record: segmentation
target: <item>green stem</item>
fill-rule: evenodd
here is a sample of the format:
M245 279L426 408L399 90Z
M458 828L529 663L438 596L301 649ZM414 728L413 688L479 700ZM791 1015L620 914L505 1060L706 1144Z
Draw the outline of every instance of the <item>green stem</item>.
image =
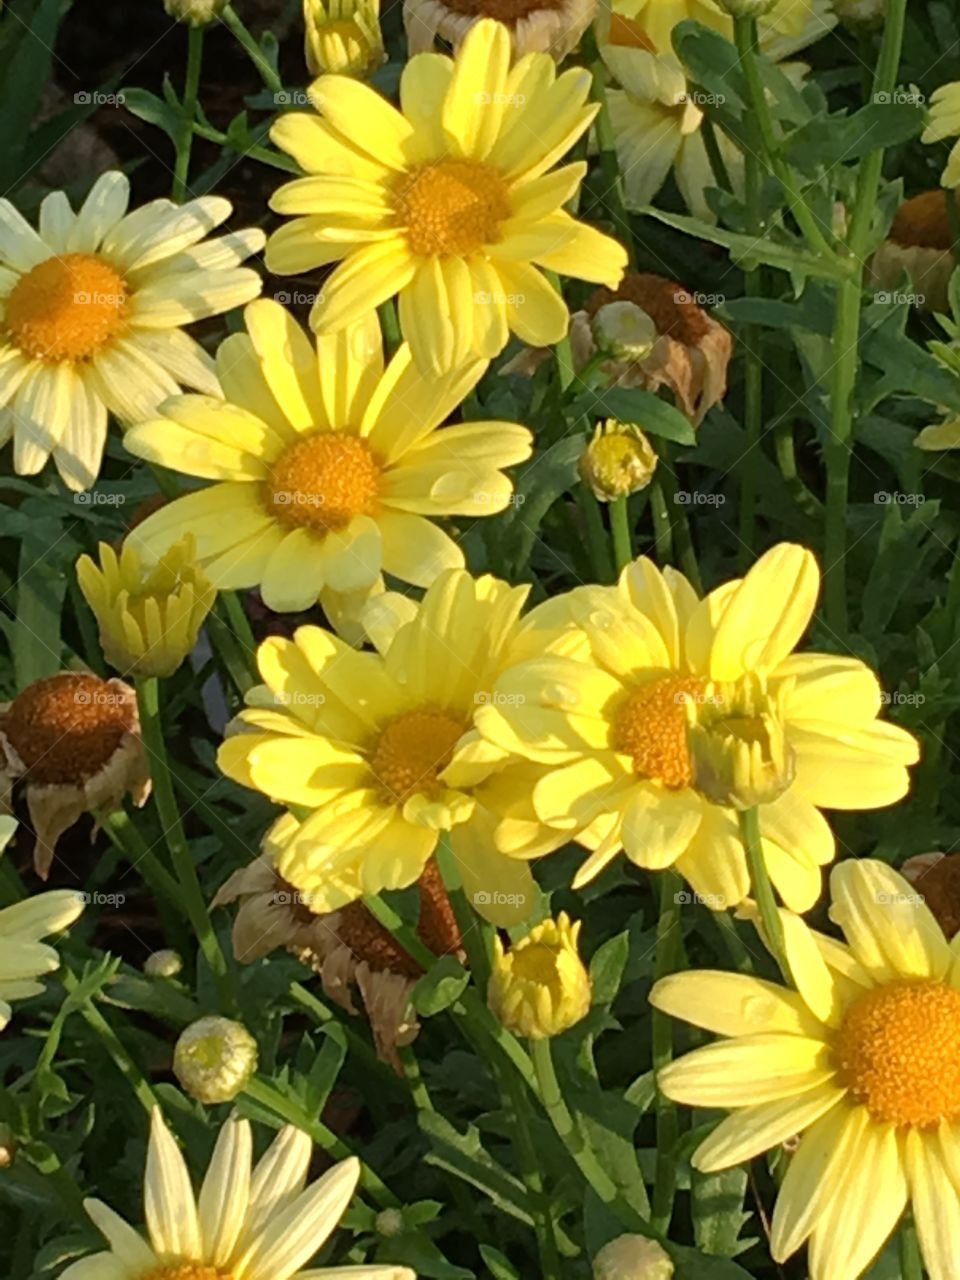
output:
M912 1220L906 1219L901 1224L899 1236L900 1251L900 1264L902 1280L923 1280L923 1266L915 1227Z
M840 637L848 631L848 608L846 584L847 512L851 453L854 441L854 396L859 368L859 335L865 265L882 175L885 147L881 145L868 153L861 161L847 244L852 276L838 287L832 348L836 358L831 396L830 442L825 454L827 469L827 506L825 536L825 603L827 622ZM906 0L890 0L873 87L873 101L888 100L896 85L905 24Z
M256 682L250 663L235 635L229 621L221 615L219 609L216 605L207 617L207 630L214 647L230 680L242 698Z
M629 519L628 498L624 496L616 499L609 504L610 521L615 562L618 576L623 569L634 560L634 556Z
M530 1053L536 1074L540 1098L555 1131L588 1184L599 1198L621 1221L628 1229L648 1235L651 1227L636 1210L624 1200L618 1188L588 1143L565 1102L553 1062L550 1039L530 1040Z
M673 553L672 546L673 539L671 519L663 480L661 476L655 475L650 486L650 504L653 522L655 555L659 565L666 565L671 562Z
M794 501L806 516L820 520L823 516L823 507L820 501L807 487L800 476L797 466L793 419L788 415L776 421L774 428L774 444L777 461L782 476Z
M754 898L757 904L767 941L786 981L792 984L791 972L786 958L783 928L777 904L762 849L759 815L759 809L754 807L739 813L741 838L746 852Z
M674 464L669 445L663 441L658 465L657 476L662 494L662 499L671 523L671 536L680 567L698 593L702 595L702 581L691 532L688 506L677 501L678 487Z
M528 1101L513 1072L504 1072L503 1092L508 1114L508 1124L521 1175L528 1192L532 1210L540 1260L540 1272L544 1280L561 1280L562 1272L552 1213L540 1167L540 1162L528 1120Z
M157 898L165 900L179 910L181 905L181 897L179 885L166 869L138 832L126 810L119 809L101 818L100 826L110 841L123 855L132 868L139 871L143 879Z
M490 953L489 926L468 902L463 889L461 876L451 847L448 833L442 833L436 851L436 860L451 903L466 954L471 975L479 993L485 999L491 968Z
M97 1008L88 1000L79 1006L79 1013L101 1039L118 1069L127 1081L148 1115L158 1106L159 1102L142 1073L112 1028ZM73 994L80 984L74 974L66 969L61 977L66 990Z
M554 345L554 356L558 377L558 383L561 393L566 392L573 382L575 374L569 328L562 339ZM553 271L544 271L545 276L559 295L563 297L562 290L558 276Z
M196 114L203 53L203 41L205 29L203 25L189 25L188 30L188 43L187 64L179 127L177 136L172 198L177 203L183 203L188 193L187 183L194 132L193 125Z
M159 703L159 682L155 676L137 680L137 693L143 739L153 781L153 791L164 834L179 884L181 899L218 989L221 1005L231 1010L235 1003L229 969L211 920L181 820L168 762Z
M679 1138L679 1119L677 1106L658 1090L656 1104L657 1152L651 1223L655 1231L666 1234L669 1230L676 1192L677 1166L676 1150ZM681 929L680 921L682 881L675 871L668 870L661 873L659 912L656 943L655 977L658 981L676 970L679 960ZM652 1063L655 1074L667 1067L673 1058L673 1019L655 1008L652 1013Z
M228 4L221 14L221 19L234 35L246 52L257 69L266 87L275 94L280 93L283 89L282 81L265 56L258 43L240 19L232 5Z
M257 641L240 597L236 591L220 592L219 597L231 626L234 637L241 646L252 669L256 670L256 661Z
M392 299L389 299L377 308L380 319L381 325L388 356L392 356L401 345L403 341L403 337L399 322L397 309Z

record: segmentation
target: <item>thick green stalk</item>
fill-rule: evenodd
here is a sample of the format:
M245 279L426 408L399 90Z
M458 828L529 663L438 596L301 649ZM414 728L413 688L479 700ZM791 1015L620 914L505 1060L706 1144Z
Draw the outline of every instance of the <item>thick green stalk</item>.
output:
M184 91L181 103L181 115L176 144L176 152L172 193L172 199L178 203L183 203L189 193L187 184L194 132L193 126L196 114L203 53L203 42L205 27L201 25L188 27L188 49Z
M628 498L624 496L616 499L609 504L612 541L617 572L617 576L629 564L633 561L634 557L629 519Z
M167 756L159 703L159 681L155 676L137 680L137 693L143 740L153 781L153 792L167 844L179 884L180 897L217 986L222 1008L232 1009L235 1003L230 972L212 923L179 813Z
M664 483L661 476L655 475L649 487L651 512L653 521L655 554L658 563L663 566L671 563L673 556L673 536L672 523Z
M740 832L747 858L754 898L757 904L767 941L786 981L792 983L791 973L786 956L782 923L762 849L759 815L759 809L755 807L740 813Z
M650 1225L625 1199L589 1144L566 1104L553 1062L550 1039L530 1040L530 1054L536 1073L540 1098L555 1131L588 1184L598 1197L627 1228L645 1235L650 1235Z
M553 1213L547 1196L538 1156L528 1120L529 1101L513 1071L497 1071L497 1075L508 1114L509 1128L521 1175L528 1192L537 1240L542 1280L562 1280L563 1275L553 1220Z
M91 1001L87 1000L79 1006L80 1015L102 1040L110 1056L120 1072L128 1082L139 1101L149 1115L159 1102L142 1073L110 1025ZM63 986L72 995L80 985L73 972L65 970L62 975Z
M606 584L616 580L613 573L606 529L604 525L598 501L585 483L581 483L576 490L577 502L583 516L587 542L587 547L593 572L598 583Z
M755 527L760 443L763 423L763 372L762 331L758 325L748 325L744 333L745 358L744 407L746 444L741 471L741 497L739 527L741 569L745 569L755 555ZM760 157L763 145L755 117L747 115L750 140L744 155L746 224L747 233L759 239L763 233L761 204L763 171ZM753 63L759 45L756 18L737 18L735 22L735 37L742 64ZM764 272L757 266L746 272L746 292L749 297L762 296Z
M679 1119L677 1106L658 1090L656 1102L657 1153L651 1224L655 1231L665 1234L669 1231L676 1191L677 1145L679 1138ZM678 874L670 869L660 875L660 899L656 943L655 977L658 981L676 970L679 960L681 936L681 899L682 882ZM659 1074L673 1059L673 1019L655 1008L652 1012L652 1063L654 1072Z

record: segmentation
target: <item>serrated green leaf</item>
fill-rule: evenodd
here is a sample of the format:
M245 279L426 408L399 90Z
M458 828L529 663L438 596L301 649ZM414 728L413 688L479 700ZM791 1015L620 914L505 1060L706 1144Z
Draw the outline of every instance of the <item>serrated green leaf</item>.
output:
M411 994L411 999L415 1009L423 1017L431 1017L447 1009L457 1001L469 982L469 975L454 956L442 956L415 985Z
M723 1257L734 1257L748 1246L749 1242L740 1239L740 1231L752 1215L743 1209L748 1186L748 1175L744 1168L734 1168L717 1173L701 1174L694 1169L691 1180L691 1205L696 1243L706 1253Z
M480 1190L497 1208L529 1226L533 1223L526 1190L522 1182L501 1166L484 1148L477 1128L471 1123L463 1134L437 1112L419 1111L417 1119L420 1128L430 1143L430 1150L425 1158L427 1163L443 1169Z

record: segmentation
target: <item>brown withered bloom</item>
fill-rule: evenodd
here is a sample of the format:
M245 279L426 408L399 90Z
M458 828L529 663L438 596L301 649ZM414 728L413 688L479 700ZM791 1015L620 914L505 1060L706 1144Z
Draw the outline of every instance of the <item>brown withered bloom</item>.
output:
M434 48L434 41L438 36L456 48L474 24L482 18L492 18L506 26L510 32L515 61L531 52L547 52L559 62L577 46L583 33L593 20L598 8L597 0L404 0L403 18L410 56Z
M25 783L27 806L35 837L34 866L41 879L47 879L59 837L86 812L97 814L118 808L128 793L139 808L150 794L150 777L141 740L135 690L117 678L105 680L89 672L64 671L28 685L11 703L0 705L0 807L10 812L13 787L20 779Z
M250 963L277 948L283 947L320 976L325 994L352 1015L357 1015L356 992L370 1023L379 1057L399 1072L403 1071L397 1050L413 1042L420 1029L410 1002L410 991L424 971L359 900L331 913L316 914L310 909L309 895L299 891L277 875L272 856L299 825L287 814L268 831L260 858L230 875L213 900L214 907L239 901L232 937L235 957L241 963ZM435 861L430 860L419 881L420 911L417 935L435 955L460 954L461 940L452 907Z
M608 385L657 391L665 386L673 393L677 407L698 427L711 407L721 401L726 393L728 368L733 349L733 335L709 313L681 283L650 273L628 273L617 289L597 288L582 309L571 316L570 339L574 369L579 373L602 352L610 353L598 366ZM551 353L546 349L527 349L503 366L501 373L532 374Z
M946 855L934 852L915 856L907 860L901 868L902 874L914 885L937 920L948 940L960 933L960 854Z
M948 285L956 263L953 248L953 236L947 204L948 192L939 188L918 195L904 202L899 209L886 239L877 250L870 264L870 285L878 292L892 292L903 288L904 275L910 280L909 295L914 306L921 310L944 312L948 311ZM954 193L952 197L960 203L960 193Z

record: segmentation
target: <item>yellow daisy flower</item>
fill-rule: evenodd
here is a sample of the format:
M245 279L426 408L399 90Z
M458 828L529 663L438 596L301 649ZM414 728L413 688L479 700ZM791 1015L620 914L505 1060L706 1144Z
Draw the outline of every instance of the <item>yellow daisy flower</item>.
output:
M195 535L197 560L217 589L260 587L266 605L277 611L300 611L321 600L335 616L344 599L364 597L374 590L382 570L417 586L428 586L442 569L464 565L461 548L432 521L447 514L474 518L494 514L508 506L513 486L501 469L529 458L532 438L526 427L487 420L436 430L477 383L487 365L475 358L437 379L419 374L405 344L385 367L379 322L374 312L337 334L319 336L315 346L278 303L260 299L245 310L247 334L232 335L218 348L217 366L226 399L182 395L161 406L163 417L134 427L124 439L130 451L150 461L218 483L167 503L133 530L127 540L153 562L188 529Z
M839 864L831 873L832 919L844 932L846 944L811 931L799 917L782 910L786 950L797 992L747 975L705 971L676 974L657 983L650 998L656 1008L726 1038L683 1057L659 1073L659 1087L669 1098L687 1105L733 1111L694 1152L693 1166L707 1173L743 1163L801 1133L802 1137L781 1185L772 1222L771 1253L781 1263L808 1242L810 1280L854 1280L868 1268L910 1202L930 1280L954 1280L960 1249L960 965L935 919L908 881L878 860Z
M771 800L760 808L763 854L780 896L793 910L807 911L820 896L821 867L835 857L834 837L819 808L866 809L892 804L908 791L907 767L918 759L917 742L904 729L877 720L881 699L877 680L861 661L836 655L792 653L814 613L820 574L810 551L783 543L764 555L742 580L732 580L700 600L684 576L641 557L625 569L616 588L579 588L569 608L590 649L589 657L550 652L505 671L495 686L493 701L479 710L475 723L486 740L501 749L553 767L536 785L531 802L540 821L565 829L592 851L574 882L579 887L597 875L623 848L636 865L656 871L674 865L709 905L721 910L741 902L751 886L733 801L716 802L731 778Z
M616 287L628 260L620 244L570 216L561 207L576 194L587 168L583 162L552 168L589 126L599 108L587 102L592 77L580 66L559 74L549 54L527 54L511 69L511 36L504 25L485 19L471 28L454 59L430 53L414 56L402 71L399 111L367 86L345 77L323 76L312 85L310 95L320 114L292 113L282 116L270 133L276 145L293 156L309 176L284 184L270 200L275 212L296 216L269 239L266 260L271 272L294 275L343 259L324 285L310 322L320 332L336 332L398 293L400 324L419 368L435 374L473 355L491 359L504 349L511 331L533 346L551 345L565 336L569 318L565 302L540 269Z
M613 0L612 12L631 22L639 36L634 46L672 60L677 65L672 42L673 29L682 21L694 20L733 40L733 19L713 0ZM760 16L758 23L760 46L765 55L777 60L787 57L815 42L836 26L837 22L830 0L779 0L769 12Z
M358 652L327 632L312 626L299 627L293 640L270 638L258 651L260 671L267 687L252 691L237 734L226 739L217 758L221 769L231 778L281 803L313 810L274 853L279 874L306 895L314 913L333 911L364 894L413 885L436 849L441 831L448 831L468 897L480 913L501 926L517 923L531 913L535 887L527 864L496 852L493 837L500 805L500 772L507 758L482 741L472 727L474 712L485 702L516 637L524 632L517 620L529 589L458 570L442 574L417 605L399 596L380 597L364 617L379 653ZM567 836L539 827L544 848L555 849ZM535 833L523 828L530 856L537 852ZM519 786L527 785L525 769L519 766Z
M12 1016L11 1002L42 994L43 986L37 979L59 968L59 958L54 948L42 942L43 937L62 931L75 922L83 910L83 897L72 890L56 890L38 894L0 910L0 1031L8 1025ZM13 835L17 824L11 816L0 816L0 854Z
M159 403L186 385L217 395L217 384L210 358L181 326L246 303L261 291L260 276L239 264L264 246L264 233L253 228L200 243L232 213L229 201L209 195L180 206L158 199L128 214L129 182L121 172L107 172L96 181L78 213L73 212L64 192L52 192L42 202L36 232L7 200L0 198L0 445L13 438L16 473L36 475L51 455L65 484L74 491L89 488L98 476L106 437L108 410L124 424L152 416Z
M61 1280L223 1280L242 1275L245 1280L351 1280L416 1280L415 1273L406 1267L387 1264L302 1270L333 1232L353 1196L360 1174L360 1162L353 1157L337 1164L314 1183L306 1185L313 1144L308 1136L292 1126L284 1127L255 1167L250 1123L232 1116L222 1127L199 1194L195 1196L186 1163L158 1108L154 1110L146 1164L144 1194L147 1240L104 1203L92 1198L84 1202L87 1213L110 1245L110 1250L75 1262L62 1273Z
M922 143L931 144L942 142L952 138L960 137L960 80L940 86L932 95L930 99L927 126L921 138ZM960 140L951 150L941 178L942 187L955 190L960 184Z

